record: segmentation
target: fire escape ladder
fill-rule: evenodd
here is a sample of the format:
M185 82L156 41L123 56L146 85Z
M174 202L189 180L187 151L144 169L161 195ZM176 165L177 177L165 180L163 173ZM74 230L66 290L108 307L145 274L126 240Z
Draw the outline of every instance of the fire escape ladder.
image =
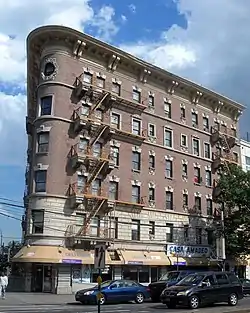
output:
M97 177L101 171L104 167L106 163L107 162L103 160L99 162L96 166L91 174L91 175L88 181L88 185L90 185Z
M227 138L225 134L221 134L220 138L220 142L223 147L224 147L225 151L227 154L229 153L231 148L230 147L228 143Z
M99 130L96 137L95 138L90 144L90 146L93 146L101 137L104 133L105 131L108 127L107 125L102 125Z
M91 115L94 111L94 110L98 109L107 98L109 95L109 94L107 91L106 93L101 95L92 108L91 108L90 113Z

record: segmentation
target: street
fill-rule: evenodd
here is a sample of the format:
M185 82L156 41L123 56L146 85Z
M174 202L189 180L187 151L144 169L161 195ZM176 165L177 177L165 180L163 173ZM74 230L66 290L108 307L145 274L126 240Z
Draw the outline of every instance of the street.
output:
M237 307L230 307L227 305L220 305L206 308L202 308L194 311L183 308L175 309L173 310L167 309L165 305L148 302L139 305L134 303L118 304L109 304L101 306L101 312L106 313L155 313L160 312L177 313L197 312L208 313L218 313L235 312L250 313L250 297L244 299L240 301ZM35 312L42 313L61 313L59 312L68 313L92 313L97 312L97 307L93 305L83 305L73 302L69 303L55 304L47 304L46 302L43 304L39 303L39 304L30 303L26 304L12 304L8 300L0 300L0 313L22 313L27 312L31 313Z

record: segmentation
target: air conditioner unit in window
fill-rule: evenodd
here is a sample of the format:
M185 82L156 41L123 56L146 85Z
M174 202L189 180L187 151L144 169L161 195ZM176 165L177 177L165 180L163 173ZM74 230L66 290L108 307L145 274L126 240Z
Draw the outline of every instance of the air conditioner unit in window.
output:
M38 163L37 166L38 169L41 169L43 165L41 164L43 163Z

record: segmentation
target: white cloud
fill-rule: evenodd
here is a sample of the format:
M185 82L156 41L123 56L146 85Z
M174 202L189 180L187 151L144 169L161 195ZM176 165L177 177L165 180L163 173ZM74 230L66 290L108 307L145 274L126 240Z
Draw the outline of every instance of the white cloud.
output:
M128 6L130 11L134 14L136 13L136 6L133 4L131 4Z
M245 0L241 1L227 0L212 0L208 1L186 0L175 0L180 15L184 15L187 21L187 29L174 25L168 30L162 33L162 37L157 42L136 42L121 46L128 51L146 59L146 60L166 69L189 78L199 83L207 86L225 94L230 97L247 104L249 100L249 81L250 65L249 61L250 49L250 39L249 35L250 21L249 17L250 13L250 2Z
M22 162L26 147L26 142L24 129L25 125L24 121L26 111L25 98L23 95L10 96L1 91L1 87L5 86L9 84L24 88L26 83L26 37L31 30L39 26L50 24L65 25L83 31L85 26L92 26L96 28L96 33L101 39L109 40L117 33L118 29L113 20L115 13L113 8L109 6L104 6L97 12L90 6L91 0L45 0L41 1L25 0L16 0L6 1L0 0L0 105L0 141L1 147L6 147L1 151L0 158L0 162L4 164L18 161Z
M121 19L124 24L127 20L127 17L125 15L121 15Z

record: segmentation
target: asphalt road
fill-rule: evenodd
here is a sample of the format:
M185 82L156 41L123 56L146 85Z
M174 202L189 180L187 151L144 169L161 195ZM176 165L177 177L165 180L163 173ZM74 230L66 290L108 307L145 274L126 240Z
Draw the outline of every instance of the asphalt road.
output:
M103 305L101 308L101 313L164 313L162 312L171 313L186 313L191 312L200 313L224 313L228 312L233 313L235 312L250 313L250 297L244 299L240 301L237 307L230 307L227 305L218 305L211 307L205 308L201 308L197 310L189 310L185 308L180 308L172 310L166 308L166 306L162 304L156 304L151 302L140 304L129 303L123 304L117 304ZM25 313L23 312L33 313L93 313L97 312L97 307L94 305L83 305L75 303L67 304L59 304L55 305L51 304L37 305L32 304L30 305L17 305L5 304L5 302L0 300L0 313Z

